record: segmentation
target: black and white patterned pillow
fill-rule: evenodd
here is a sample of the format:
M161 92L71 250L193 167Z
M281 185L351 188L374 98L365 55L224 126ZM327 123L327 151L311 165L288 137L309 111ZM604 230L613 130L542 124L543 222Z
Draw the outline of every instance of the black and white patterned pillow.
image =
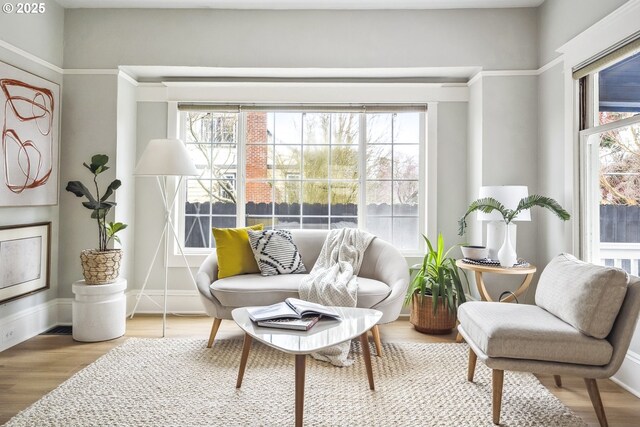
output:
M252 250L262 276L269 276L283 274L304 273L306 270L297 247L293 241L291 233L286 230L273 230L257 231L247 230Z

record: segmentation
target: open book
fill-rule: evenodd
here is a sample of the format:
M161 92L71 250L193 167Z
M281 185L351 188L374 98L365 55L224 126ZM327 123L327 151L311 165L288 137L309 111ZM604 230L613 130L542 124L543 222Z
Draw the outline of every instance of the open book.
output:
M277 303L269 306L261 307L248 307L247 311L252 321L257 322L279 319L300 319L304 316L308 316L312 315L329 317L335 319L340 319L340 315L334 308L294 298L288 298L283 302Z

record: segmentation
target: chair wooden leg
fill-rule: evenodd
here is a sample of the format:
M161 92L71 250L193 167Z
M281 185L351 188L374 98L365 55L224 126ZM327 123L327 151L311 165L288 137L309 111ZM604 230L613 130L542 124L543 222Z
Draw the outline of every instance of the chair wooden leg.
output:
M496 426L500 424L500 418L502 397L503 387L504 371L495 369L492 372L492 388L493 386L492 399L493 422Z
M216 318L214 318L207 347L207 348L211 348L213 344L216 335L222 321L222 319Z
M608 423L606 417L604 409L599 391L596 380L589 378L584 378L585 383L588 391L589 396L597 416L599 422L601 427L608 427Z
M554 375L553 378L554 376L555 385L559 388L563 387L562 386L562 382L561 377L560 375Z
M469 382L473 382L475 371L476 366L477 356L471 348L469 350L468 370L468 374L467 378Z
M376 324L371 330L374 339L374 343L376 348L376 355L379 357L383 356L382 355L382 345L381 341L379 328Z

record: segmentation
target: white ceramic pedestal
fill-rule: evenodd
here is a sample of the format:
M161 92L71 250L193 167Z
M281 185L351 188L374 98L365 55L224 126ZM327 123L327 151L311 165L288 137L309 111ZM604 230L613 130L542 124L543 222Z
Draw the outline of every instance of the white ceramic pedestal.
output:
M72 306L73 339L77 341L88 342L104 341L114 339L124 335L126 324L126 298L124 292L127 286L127 280L119 279L114 283L102 285L86 285L84 280L74 282L71 289L76 296Z

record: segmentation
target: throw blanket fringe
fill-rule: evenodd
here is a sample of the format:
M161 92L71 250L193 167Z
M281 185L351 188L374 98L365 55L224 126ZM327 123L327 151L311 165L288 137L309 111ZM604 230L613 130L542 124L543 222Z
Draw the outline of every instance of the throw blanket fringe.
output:
M302 282L299 289L301 299L330 306L356 307L357 302L357 293L358 287L357 278L366 249L375 236L369 233L356 229L344 228L330 231L327 236L315 265L309 275ZM347 342L324 350L320 353L312 353L313 357L319 360L327 361L336 366L350 366L354 361L348 358L351 343Z

